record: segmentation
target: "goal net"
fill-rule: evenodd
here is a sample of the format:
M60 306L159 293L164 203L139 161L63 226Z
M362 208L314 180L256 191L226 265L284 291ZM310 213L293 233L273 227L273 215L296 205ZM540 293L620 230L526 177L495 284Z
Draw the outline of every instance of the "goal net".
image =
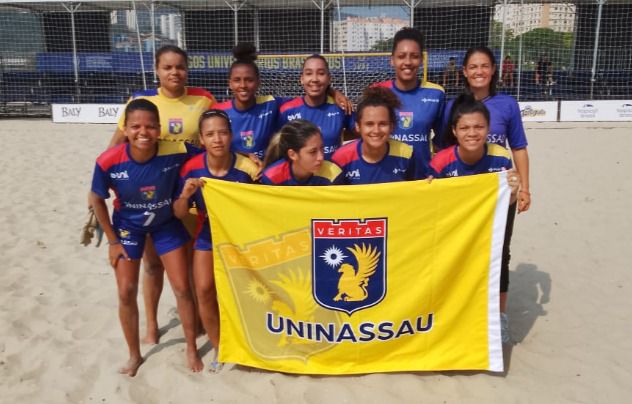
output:
M312 53L325 54L331 65L334 87L346 92L353 101L368 84L394 77L389 59L394 33L403 26L415 26L425 33L427 50L423 73L428 80L444 86L451 97L463 89L460 68L466 48L485 44L494 50L502 75L502 90L524 100L553 99L629 99L632 95L632 2L620 0L577 0L573 2L516 0L196 0L146 1L114 1L86 0L74 3L55 1L0 0L0 113L15 110L26 112L54 103L122 103L135 91L158 86L154 71L153 52L163 44L175 44L189 51L189 85L208 88L219 100L228 98L227 71L232 61L230 50L236 42L253 42L259 50L263 82L261 93L290 97L301 93L298 80L303 58Z

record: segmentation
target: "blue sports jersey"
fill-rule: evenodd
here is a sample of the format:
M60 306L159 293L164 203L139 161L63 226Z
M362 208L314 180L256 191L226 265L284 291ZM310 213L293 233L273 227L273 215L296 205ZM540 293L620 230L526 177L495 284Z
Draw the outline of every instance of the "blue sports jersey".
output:
M234 104L233 100L226 101L215 105L215 108L223 110L227 113L230 119L233 136L231 146L231 150L235 152L246 153L254 153L261 159L263 159L266 149L272 136L277 128L278 114L280 105L283 103L284 99L271 96L257 96L255 105L248 109L243 111L237 109Z
M204 177L234 182L247 183L253 183L259 170L256 164L247 157L237 153L233 153L232 165L227 174L221 177L215 176L211 173L208 167L208 161L206 153L202 153L192 158L186 162L180 171L179 185L177 194L180 195L187 179L192 178L200 178ZM198 189L189 200L189 207L195 202L197 213L198 225L195 233L196 245L196 249L207 249L205 248L198 248L198 244L211 246L211 237L207 211L205 205L201 189ZM202 239L203 243L198 243L198 239Z
M483 102L490 112L490 127L487 142L514 149L526 148L528 144L522 121L521 113L518 103L513 97L503 94L497 94L497 95L483 99ZM443 120L442 127L447 127L454 100L450 100L447 104L443 116Z
M413 147L393 139L389 139L387 152L385 156L381 161L374 163L366 162L362 157L361 149L362 145L362 139L357 139L342 146L332 157L332 161L341 167L344 178L344 183L354 185L361 184L384 183L427 178L427 172L424 165L419 163L419 157L415 158L415 152Z
M323 141L325 158L329 160L335 151L341 144L342 134L345 129L351 128L351 116L345 114L345 112L337 105L332 97L327 97L326 102L316 107L309 106L305 101L303 97L298 97L283 104L280 109L279 120L279 128L288 122L297 119L303 119L311 122L320 128Z
M177 186L180 167L188 158L200 153L200 150L184 142L159 141L157 154L147 162L139 163L133 160L130 154L130 143L124 143L106 150L97 159L92 182L92 192L105 199L109 198L109 190L112 189L116 194L113 216L129 228L140 231L150 231L155 229L173 218L172 206L173 196Z
M445 102L445 96L444 89L439 85L429 82L421 83L419 87L409 91L403 91L398 89L395 84L395 80L391 80L374 84L375 87L382 87L391 89L399 98L401 105L396 111L398 121L391 136L393 139L401 141L414 147L418 152L423 163L427 166L431 160L430 132L432 128L437 135L441 125L441 119Z
M260 183L267 185L298 186L305 185L321 186L324 185L334 185L342 183L341 170L337 165L327 161L323 161L322 165L318 173L314 174L307 181L300 181L294 177L289 161L285 159L281 159L268 167L264 170Z
M477 163L470 165L463 162L460 157L458 151L458 146L454 145L447 148L437 153L432 160L430 164L432 175L437 178L441 178L473 175L508 170L512 168L512 163L509 151L503 147L495 144L487 143L485 146L485 152L483 156Z

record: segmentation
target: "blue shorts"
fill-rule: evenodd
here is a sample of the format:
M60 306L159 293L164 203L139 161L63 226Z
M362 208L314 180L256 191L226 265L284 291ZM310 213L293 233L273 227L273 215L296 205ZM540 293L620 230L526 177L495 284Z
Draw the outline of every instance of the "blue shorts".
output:
M139 231L132 227L126 226L124 222L115 217L113 219L113 226L120 242L124 247L130 259L138 259L142 258L146 237L149 233L151 237L156 251L160 257L161 256L186 244L190 239L189 235L180 220L175 218L161 225L146 231Z
M197 219L198 220L197 227L195 233L195 238L194 249L204 251L211 251L213 250L211 233L210 228L209 220L207 216L198 214Z

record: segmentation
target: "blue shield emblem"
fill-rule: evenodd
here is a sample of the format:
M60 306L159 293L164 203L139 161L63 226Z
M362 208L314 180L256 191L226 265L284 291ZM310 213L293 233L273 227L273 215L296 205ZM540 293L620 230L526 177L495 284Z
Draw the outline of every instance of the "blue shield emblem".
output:
M323 307L344 312L350 315L355 311L373 306L380 302L386 294L386 252L387 218L371 218L362 220L358 219L333 220L327 219L312 219L312 252L313 294L316 301Z
M247 149L252 149L254 146L254 131L250 130L248 131L242 131L241 130L240 135L242 142L242 146Z
M174 135L181 134L183 131L183 119L179 118L170 118L168 124L168 129L170 134Z
M399 112L399 127L402 129L408 129L412 127L413 121L413 112Z

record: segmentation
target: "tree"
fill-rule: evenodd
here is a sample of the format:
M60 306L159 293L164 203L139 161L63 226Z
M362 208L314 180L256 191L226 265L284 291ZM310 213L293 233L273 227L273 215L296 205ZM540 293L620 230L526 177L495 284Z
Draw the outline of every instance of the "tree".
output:
M393 38L388 38L390 39L385 39L377 41L371 48L371 50L379 52L389 52L392 50L393 42Z

